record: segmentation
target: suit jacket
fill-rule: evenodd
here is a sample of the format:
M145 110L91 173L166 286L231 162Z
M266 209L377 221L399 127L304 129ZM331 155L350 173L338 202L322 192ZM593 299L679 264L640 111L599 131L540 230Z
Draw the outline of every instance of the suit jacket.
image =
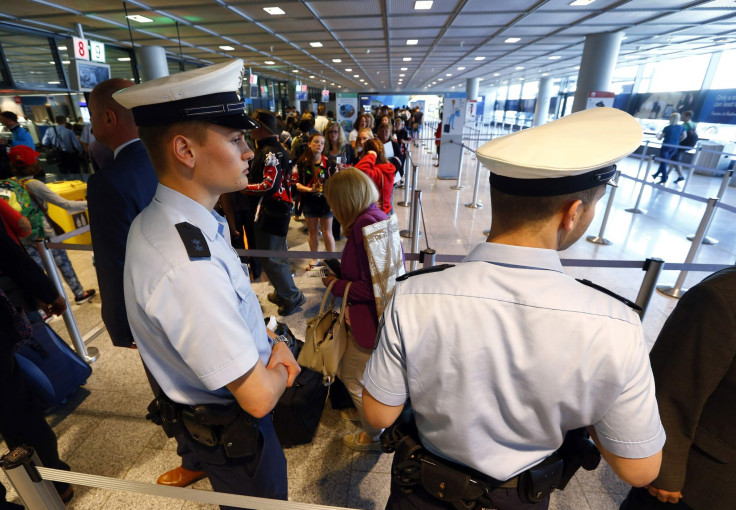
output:
M102 318L115 346L129 347L134 340L128 324L123 291L123 274L127 237L131 222L151 201L155 193L158 181L142 142L138 140L123 148L111 164L89 178L87 191L91 233L95 259L95 263L102 303Z
M736 501L736 266L713 274L691 289L684 295L665 324L651 352L651 362L655 380L661 417L667 436L659 477L651 484L655 487L672 491L682 490L684 502L694 509L722 510L733 509Z

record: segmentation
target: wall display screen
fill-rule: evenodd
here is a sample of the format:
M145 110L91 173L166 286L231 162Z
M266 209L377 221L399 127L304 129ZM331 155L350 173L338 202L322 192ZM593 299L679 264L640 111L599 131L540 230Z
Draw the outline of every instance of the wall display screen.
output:
M72 89L88 92L92 90L97 84L111 78L110 65L82 60L75 60L70 68L70 84Z

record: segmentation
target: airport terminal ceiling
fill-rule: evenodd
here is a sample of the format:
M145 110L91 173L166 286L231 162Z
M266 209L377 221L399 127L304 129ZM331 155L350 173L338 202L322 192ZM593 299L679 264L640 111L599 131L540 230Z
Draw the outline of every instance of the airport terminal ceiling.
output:
M270 0L266 1L242 0L13 0L0 4L0 24L46 31L62 36L78 36L80 27L85 38L124 48L131 46L129 23L135 45L162 45L170 57L182 56L189 66L216 63L229 58L242 58L255 74L281 79L297 79L308 85L338 91L438 91L464 85L467 78L483 78L482 86L497 85L500 79L537 79L543 75L558 76L576 74L586 34L624 31L619 63L632 64L736 48L736 0L683 1L679 0L436 0L427 3L413 0ZM23 44L20 34L17 41L2 41L4 54L14 68L21 67L25 56L36 65L38 51L50 51Z

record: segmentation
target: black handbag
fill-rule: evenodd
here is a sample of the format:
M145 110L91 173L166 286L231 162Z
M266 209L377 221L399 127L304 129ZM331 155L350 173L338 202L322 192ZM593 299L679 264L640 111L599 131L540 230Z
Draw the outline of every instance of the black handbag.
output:
M302 370L291 387L286 389L273 410L273 421L276 434L284 448L310 443L313 439L320 421L327 397L328 388L322 384L322 374L302 366ZM275 333L286 336L290 341L290 349L296 359L304 343L295 337L288 327L282 323L278 323Z

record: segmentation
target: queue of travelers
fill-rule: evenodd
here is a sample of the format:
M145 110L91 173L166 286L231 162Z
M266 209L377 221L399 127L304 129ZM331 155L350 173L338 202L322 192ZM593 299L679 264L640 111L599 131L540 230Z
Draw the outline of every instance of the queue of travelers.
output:
M288 151L281 137L287 125L266 109L248 115L238 93L244 62L236 60L134 85L110 80L93 90L93 127L114 154L116 166L102 169L89 198L135 194L121 177L135 170L122 163L142 156L146 187L126 221L115 227L116 242L127 239L124 260L97 267L98 278L108 282L102 295L103 309L118 314L116 345L138 349L159 407L173 411L160 417L162 426L176 438L182 464L158 478L161 484L184 487L206 475L215 491L284 500L288 497L286 460L269 414L302 370L283 337L266 328L247 267L230 246L237 236L257 250L285 251L296 188L307 224L310 251L317 251L320 228L327 252L336 250L332 232L333 215L346 238L340 274L330 273L321 280L334 296L347 295L348 341L337 372L356 407L340 414L361 427L343 438L343 445L356 451L395 449L388 509L496 508L500 510L547 509L553 489L564 487L577 469L595 467L600 454L622 480L655 498L687 508L724 510L731 505L734 484L722 483L716 496L694 480L713 469L715 480L728 480L732 465L719 466L733 448L734 420L724 422L716 411L697 416L709 403L732 410L736 333L731 271L703 283L691 305L699 321L717 314L718 328L692 328L683 367L701 358L697 351L715 342L720 371L705 382L684 416L679 394L655 385L675 377L667 367L675 332L694 319L680 313L663 334L653 375L639 317L623 298L564 274L557 252L573 245L586 231L619 161L639 147L643 132L634 118L614 108L595 108L488 142L476 154L490 172L493 217L490 236L459 264L417 271L398 278L386 309L379 315L363 230L392 216L392 194L405 143L421 133L422 111L380 112L377 124L369 114L358 115L349 141L338 123L328 119L319 133L313 116L286 113L300 127ZM257 259L275 290L267 296L282 316L293 314L306 302L287 260L276 255ZM28 175L39 154L31 149L17 147L18 179ZM674 456L689 448L698 450L696 471L679 458L675 475L663 476ZM626 509L651 508L640 491L632 491ZM52 291L36 294L52 314L61 312ZM236 219L233 197L246 198ZM677 447L668 455L668 435L678 437ZM169 97L172 86L184 92L181 100ZM105 213L92 207L92 224ZM660 418L659 397L668 402ZM579 143L597 149L579 153ZM115 321L103 312L109 329ZM65 467L51 452L52 463Z

